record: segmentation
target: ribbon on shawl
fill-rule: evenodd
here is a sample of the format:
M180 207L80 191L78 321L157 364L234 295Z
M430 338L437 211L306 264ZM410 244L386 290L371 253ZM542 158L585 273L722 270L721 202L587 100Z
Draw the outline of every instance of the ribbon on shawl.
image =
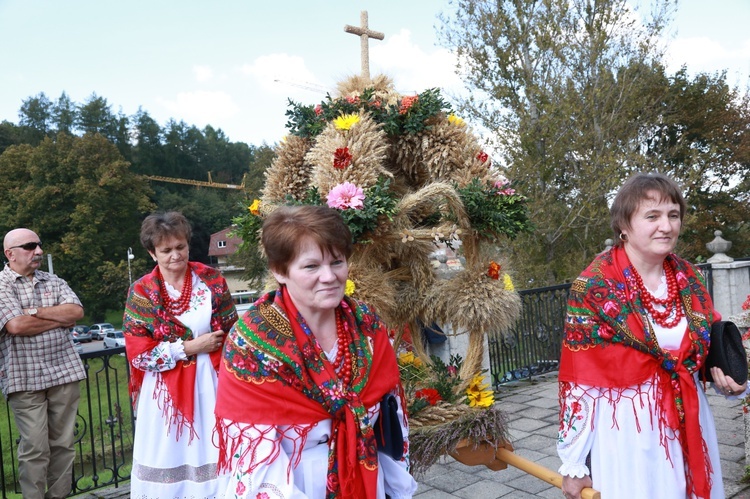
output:
M148 274L139 279L131 286L125 308L123 323L123 330L126 337L126 353L129 363L138 356L152 350L163 341L174 342L181 338L184 342L193 338L192 331L186 327L163 306L161 295L161 282L157 266ZM194 355L185 360L177 362L176 368L161 372L156 387L164 397L162 408L167 419L177 426L177 439L186 426L192 438L195 434L193 429L194 415L194 391L196 375L196 360ZM238 318L233 301L225 280L217 270L197 262L189 262L190 269L207 285L211 293L211 331L229 331ZM129 389L134 407L139 395L145 372L139 369L131 369ZM214 367L218 372L221 356L220 349L209 354Z
M252 425L292 426L293 435L284 434L295 441L295 455L291 456L290 466L298 464L306 435L305 427L326 419L332 418L332 434L329 444L327 482L327 497L377 497L377 446L372 428L366 415L366 409L378 403L383 395L399 384L399 373L395 355L384 326L365 304L345 297L336 310L339 320L343 321L352 358L352 377L350 386L344 386L333 365L326 357L302 316L294 306L284 285L280 290L266 294L250 308L229 334L219 381L216 406L217 430L220 435L219 468L227 470L239 444L228 435L228 426L223 420ZM277 438L271 455L257 456L255 451L261 439L255 439L243 455L253 456L245 472L252 472L258 465L271 462L277 457L281 443Z
M711 324L718 319L703 278L689 263L672 254L665 259L674 269L688 326L677 354L660 348L641 301L633 275L633 268L623 247L615 247L597 257L573 284L569 301L559 372L560 381L613 389L622 389L638 385L656 376L656 395L659 401L659 422L663 439L667 438L663 430L667 427L677 432L687 467L687 493L709 498L711 486L711 464L699 421L699 402L693 373L700 369L708 352Z

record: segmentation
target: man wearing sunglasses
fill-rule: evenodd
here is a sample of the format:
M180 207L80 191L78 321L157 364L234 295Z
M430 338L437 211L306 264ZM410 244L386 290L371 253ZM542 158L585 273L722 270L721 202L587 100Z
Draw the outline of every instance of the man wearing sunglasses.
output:
M8 263L0 273L0 387L13 412L20 437L18 446L19 480L23 498L64 498L71 491L73 462L75 457L74 440L74 427L80 393L79 381L85 379L86 374L68 331L84 314L81 302L66 282L55 275L39 270L43 255L42 244L38 236L31 230L20 228L9 231L3 240L4 255Z

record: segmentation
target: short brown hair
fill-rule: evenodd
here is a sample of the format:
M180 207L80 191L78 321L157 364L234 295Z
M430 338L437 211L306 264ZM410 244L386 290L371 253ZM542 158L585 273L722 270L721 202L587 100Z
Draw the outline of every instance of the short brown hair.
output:
M184 238L189 246L192 233L191 225L181 212L174 211L158 213L152 214L146 217L142 223L140 235L140 239L142 246L150 252L154 252L156 246L160 244L162 240L169 237L180 238Z
M288 266L298 256L301 240L306 237L310 237L313 241L323 251L333 255L342 255L348 259L353 251L353 244L350 230L337 210L323 206L302 205L304 206L282 206L273 211L263 223L261 240L270 268L281 275L287 275Z
M686 210L686 204L679 185L669 177L656 171L652 173L638 173L630 177L619 189L610 210L611 226L614 233L616 243L620 243L620 236L623 229L629 229L631 217L636 211L642 201L649 198L649 192L656 192L658 201L668 200L679 205L680 209L680 220L683 221Z

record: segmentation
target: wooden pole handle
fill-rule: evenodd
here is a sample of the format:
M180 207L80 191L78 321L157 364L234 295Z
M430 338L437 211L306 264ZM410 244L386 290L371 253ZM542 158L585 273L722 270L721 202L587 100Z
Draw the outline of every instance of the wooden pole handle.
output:
M546 482L559 488L562 488L562 476L558 473L548 469L534 462L524 458L503 447L498 447L496 453L497 459L501 460ZM601 493L591 488L584 488L581 493L582 499L601 499Z

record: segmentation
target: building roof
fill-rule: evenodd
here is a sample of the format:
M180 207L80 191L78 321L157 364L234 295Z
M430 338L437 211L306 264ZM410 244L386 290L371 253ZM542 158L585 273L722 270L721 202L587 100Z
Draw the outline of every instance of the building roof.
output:
M218 257L231 255L235 253L242 241L239 237L231 237L227 234L234 228L230 226L218 232L211 234L208 255ZM219 247L221 243L224 247Z

